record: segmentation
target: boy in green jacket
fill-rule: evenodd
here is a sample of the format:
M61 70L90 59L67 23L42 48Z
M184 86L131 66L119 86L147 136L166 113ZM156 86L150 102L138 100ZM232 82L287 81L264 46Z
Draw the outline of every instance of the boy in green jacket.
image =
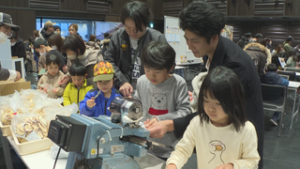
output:
M74 62L76 63L73 63L69 71L69 72L71 76L72 82L69 83L65 89L64 94L63 96L64 100L63 102L64 106L71 105L69 104L75 103L79 106L79 102L83 100L87 92L93 89L93 85L87 85L86 75L87 75L85 66L78 62Z

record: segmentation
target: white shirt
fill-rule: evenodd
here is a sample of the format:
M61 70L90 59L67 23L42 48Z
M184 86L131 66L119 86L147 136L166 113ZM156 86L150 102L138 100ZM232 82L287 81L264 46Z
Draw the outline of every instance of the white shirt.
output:
M223 164L234 163L234 169L257 169L260 158L257 149L257 136L256 131L252 123L248 121L244 125L238 133L234 128L233 124L223 127L217 127L210 122L204 122L201 125L199 115L196 115L192 120L186 130L182 139L178 143L175 148L170 157L167 161L167 165L173 162L179 169L183 166L191 155L193 151L194 147L196 147L197 157L197 161L198 169L212 169L217 167Z

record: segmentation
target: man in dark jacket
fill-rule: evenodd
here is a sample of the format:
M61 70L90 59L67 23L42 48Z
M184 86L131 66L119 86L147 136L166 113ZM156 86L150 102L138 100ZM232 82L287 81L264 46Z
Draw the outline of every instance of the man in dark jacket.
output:
M53 34L54 34L54 25L57 23L53 23L49 20L50 21L45 22L43 29L42 27L41 29L39 33L40 33L40 36L41 38L46 40L47 41L49 37Z
M110 62L113 66L115 71L116 79L114 84L116 89L119 89L123 96L131 96L132 93L136 86L137 80L140 76L144 74L144 70L143 65L141 65L139 54L147 44L151 41L166 41L165 37L159 32L153 29L147 27L149 24L152 17L150 10L146 4L138 1L132 1L134 2L129 2L122 8L121 15L121 20L125 28L121 28L112 35L109 46L107 50L104 55L104 60Z
M237 43L237 45L241 47L241 49L245 49L244 48L249 42L252 38L252 33L248 32L250 33L247 33L243 36L242 37Z
M195 57L204 59L206 67L209 71L219 66L224 66L233 70L238 76L245 91L246 113L248 120L252 122L256 129L258 138L258 149L261 159L259 166L261 169L262 167L264 131L264 122L263 103L260 82L257 70L252 60L247 53L246 53L238 46L228 39L221 36L220 35L221 30L225 27L225 20L223 14L210 4L202 1L194 1L187 7L180 12L180 26L185 32L185 36L187 44ZM167 120L154 123L152 119L145 127L150 131L150 137L162 137L166 132L174 130L175 134L179 137L182 136L191 119L199 113L194 113L185 117L172 120Z
M11 52L12 56L17 56L19 58L23 58L25 63L26 57L26 53L25 46L22 39L20 38L18 38L18 36L17 32L13 32L13 34L10 38L11 46Z

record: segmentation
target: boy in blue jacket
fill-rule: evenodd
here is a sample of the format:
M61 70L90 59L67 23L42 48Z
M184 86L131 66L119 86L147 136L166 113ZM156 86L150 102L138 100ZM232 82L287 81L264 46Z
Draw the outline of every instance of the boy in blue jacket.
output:
M113 66L108 62L102 61L100 62L94 66L94 79L93 81L97 83L97 88L99 89L94 89L88 92L83 100L79 103L80 109L80 114L83 114L92 117L97 117L100 115L106 115L110 117L111 113L108 108L110 107L110 103L114 100L115 97L121 97L121 95L116 92L115 88L113 88L113 84L114 72Z
M276 64L272 63L273 64L268 65L267 69L267 73L265 74L261 77L261 81L262 83L278 85L288 86L289 85L289 81L286 79L282 77L277 74L277 68ZM274 112L273 117L269 120L276 126L278 125L277 122L279 115L280 112Z

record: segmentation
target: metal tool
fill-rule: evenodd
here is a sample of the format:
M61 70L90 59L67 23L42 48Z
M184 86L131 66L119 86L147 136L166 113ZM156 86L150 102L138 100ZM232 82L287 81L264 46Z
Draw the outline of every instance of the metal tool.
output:
M100 89L94 98L94 100L101 94L101 90Z

